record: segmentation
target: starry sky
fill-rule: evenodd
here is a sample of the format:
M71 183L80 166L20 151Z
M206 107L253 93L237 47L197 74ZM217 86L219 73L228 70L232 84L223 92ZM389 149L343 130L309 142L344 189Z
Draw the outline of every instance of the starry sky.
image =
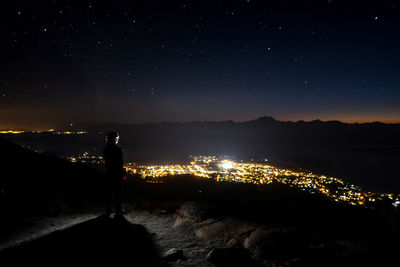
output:
M377 1L332 0L308 1L236 0L168 1L139 0L131 1L45 0L41 1L1 0L0 8L0 128L15 128L38 129L82 122L102 123L107 122L136 123L134 122L250 120L267 114L281 120L340 120L348 122L383 121L400 123L400 2L383 0Z

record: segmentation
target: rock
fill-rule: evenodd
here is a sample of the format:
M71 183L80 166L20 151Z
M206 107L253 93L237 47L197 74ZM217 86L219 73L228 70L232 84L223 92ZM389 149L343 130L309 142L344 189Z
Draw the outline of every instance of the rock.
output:
M216 222L220 221L221 220L210 218L205 220L204 220L200 222L194 223L192 226L193 228L198 229L204 226L209 225Z
M190 202L188 202L181 205L181 206L176 212L173 217L174 217L175 221L174 223L174 227L186 226L190 226L193 224L200 222L205 219L207 213L208 208L205 206L198 203Z
M186 260L185 256L183 255L183 251L175 248L172 248L170 249L161 254L162 259L168 262L176 261L181 260Z
M226 219L228 220L217 221L202 225L196 225L199 227L195 231L196 236L200 238L221 237L239 237L249 232L254 230L256 228L255 226L230 219Z
M196 220L192 218L185 217L177 215L175 215L175 221L173 225L173 227L192 226L191 225L197 222L196 221Z
M208 261L218 266L244 266L248 267L257 266L264 266L252 258L251 257L249 251L243 248L215 248L210 251L206 257Z
M230 248L231 247L241 247L241 245L239 241L236 238L232 238L227 242L226 247Z
M225 226L223 222L219 221L218 221L203 226L195 230L195 235L200 238L208 238L212 237L223 236L224 234L224 230Z
M288 259L295 258L305 253L309 250L301 236L296 233L296 231L284 229L267 229L260 227L251 233L249 237L245 239L244 243L244 247L250 250L256 258L267 259Z
M244 247L250 250L254 250L257 246L258 245L265 240L271 235L271 231L263 228L261 227L260 227L255 230L255 231L251 233L249 237L245 239L244 243Z
M192 202L188 202L183 204L182 204L180 208L177 210L176 214L179 215L183 217L190 218L197 221L201 221L207 218L209 214L209 211L210 207L209 207L205 204Z
M148 210L138 210L137 213L142 216L149 216L150 215L150 211Z

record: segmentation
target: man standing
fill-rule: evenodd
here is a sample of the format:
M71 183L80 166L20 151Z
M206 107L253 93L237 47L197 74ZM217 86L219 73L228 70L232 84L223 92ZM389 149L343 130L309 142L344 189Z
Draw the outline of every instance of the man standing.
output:
M122 187L123 179L126 179L126 172L123 166L123 162L122 149L118 145L119 139L119 135L117 131L111 131L107 136L106 145L103 150L103 156L105 161L106 173L106 190L107 194L106 199L106 213L109 217L112 212L112 205L114 201L114 205L116 216L122 216Z

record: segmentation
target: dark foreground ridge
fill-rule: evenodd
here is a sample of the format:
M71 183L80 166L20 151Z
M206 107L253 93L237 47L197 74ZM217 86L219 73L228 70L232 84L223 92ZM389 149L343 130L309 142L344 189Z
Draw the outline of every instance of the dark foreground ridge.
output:
M0 179L0 209L2 212L0 223L0 240L5 237L13 234L29 224L25 219L35 216L58 216L62 210L77 208L82 209L102 204L104 188L103 183L104 179L101 171L90 168L81 164L74 164L60 158L33 152L4 139L0 137L0 160L1 164Z
M136 266L166 266L161 260L156 249L151 240L150 236L144 227L141 225L129 223L124 217L112 219L103 215L98 217L63 230L54 232L46 236L36 240L24 243L16 247L9 248L2 251L0 255L2 262L11 262L15 265L22 263L27 263L39 266L69 262L76 263L89 262L93 264L99 264L108 262L117 263L122 263L129 259Z

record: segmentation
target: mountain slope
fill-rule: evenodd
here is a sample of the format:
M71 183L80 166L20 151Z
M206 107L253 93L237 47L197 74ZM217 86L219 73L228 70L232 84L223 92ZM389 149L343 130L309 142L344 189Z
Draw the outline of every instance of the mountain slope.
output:
M0 137L0 146L1 150L0 157L1 166L0 181L0 207L2 211L2 220L0 230L0 236L2 231L7 232L8 227L12 227L15 222L20 222L24 218L39 215L56 215L64 209L97 205L101 202L103 193L103 176L102 172L82 165L72 163L62 159L40 154L26 149Z

